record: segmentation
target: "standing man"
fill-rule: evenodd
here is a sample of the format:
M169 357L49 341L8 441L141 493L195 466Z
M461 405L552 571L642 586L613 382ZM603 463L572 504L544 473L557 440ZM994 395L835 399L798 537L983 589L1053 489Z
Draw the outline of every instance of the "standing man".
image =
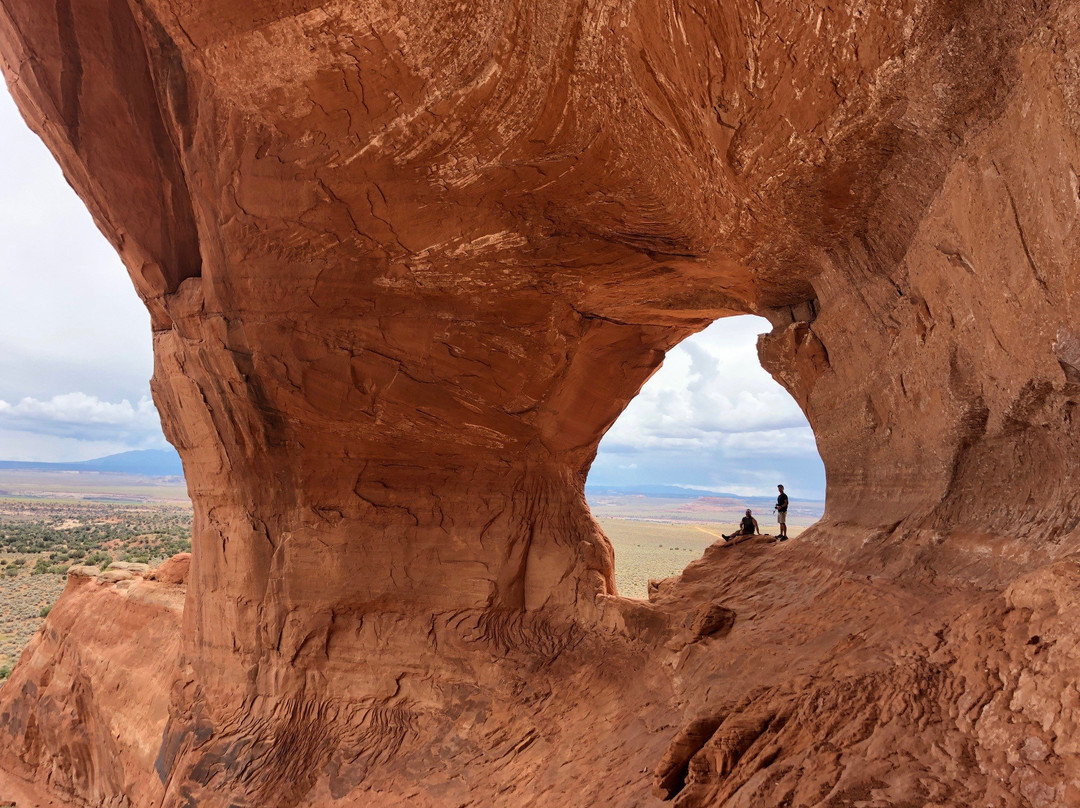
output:
M787 540L786 514L789 500L785 493L783 484L777 486L779 492L775 508L779 526L779 541Z

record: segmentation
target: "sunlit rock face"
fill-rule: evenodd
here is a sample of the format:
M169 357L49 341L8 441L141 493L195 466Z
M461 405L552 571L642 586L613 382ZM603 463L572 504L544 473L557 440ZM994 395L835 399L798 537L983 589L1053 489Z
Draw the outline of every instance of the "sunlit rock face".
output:
M153 388L168 436L180 450L196 511L191 571L170 584L187 593L182 614L145 587L111 632L80 615L133 594L102 582L74 584L0 695L0 783L32 799L121 806L649 804L659 794L686 806L880 803L1055 805L1077 800L1074 685L1077 505L1075 405L1080 399L1080 327L1076 326L1080 10L1071 2L917 2L821 8L801 2L424 2L0 0L0 57L15 98L121 255L152 315L156 361ZM763 313L775 326L759 343L763 364L792 392L813 425L829 480L826 520L795 544L714 550L644 604L615 596L612 553L581 493L598 440L675 343L722 315ZM118 737L108 718L121 659L131 686L164 694ZM719 608L735 613L723 632L696 631Z

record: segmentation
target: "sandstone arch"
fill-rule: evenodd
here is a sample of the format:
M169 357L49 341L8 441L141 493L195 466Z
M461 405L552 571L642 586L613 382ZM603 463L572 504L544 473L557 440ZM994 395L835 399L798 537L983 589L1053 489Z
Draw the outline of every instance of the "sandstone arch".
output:
M1072 747L1033 728L1068 721L1066 651L1049 651L1022 727L1039 743L1020 759L985 723L1018 710L978 673L989 658L1008 682L1045 636L1063 638L1072 568L1063 559L1075 549L1077 336L1068 311L1076 296L1077 12L1072 2L917 2L819 9L798 4L643 2L228 3L107 0L1 0L0 56L15 97L123 257L154 321L156 403L183 458L198 516L185 607L149 619L163 582L139 582L140 599L92 580L77 582L3 692L4 775L92 804L303 804L383 800L551 799L560 794L636 805L676 725L704 712L705 740L672 745L661 783L680 783L684 805L809 789L820 780L839 795L900 788L871 764L800 771L793 752L768 752L776 738L813 760L806 732L865 744L929 715L929 733L966 754L945 765L930 740L909 741L878 763L931 778L946 799L1064 797ZM825 523L791 557L725 562L708 556L646 609L611 599L611 552L584 507L581 485L599 437L674 343L718 317L752 310L772 320L761 358L808 412L830 479ZM752 674L724 661L781 636L736 622L723 660L707 641L680 645L680 616L721 597L737 605L767 574L796 570L803 588L777 590L759 625L782 626L786 607L817 591L821 647L798 644ZM103 682L125 643L95 634L78 608L119 600L118 614L154 624L144 680L173 689L117 735ZM857 693L860 734L830 723L819 705ZM608 790L589 781L589 759L635 775ZM450 767L481 758L467 783L445 773L428 752L437 741ZM784 768L772 786L735 773L754 763ZM1012 610L1046 624L1029 647ZM961 692L985 706L977 716L952 707ZM834 637L838 602L856 641ZM561 676L577 676L588 703L560 688ZM736 586L726 564L750 564ZM933 616L899 620L929 601ZM57 682L79 682L74 704Z

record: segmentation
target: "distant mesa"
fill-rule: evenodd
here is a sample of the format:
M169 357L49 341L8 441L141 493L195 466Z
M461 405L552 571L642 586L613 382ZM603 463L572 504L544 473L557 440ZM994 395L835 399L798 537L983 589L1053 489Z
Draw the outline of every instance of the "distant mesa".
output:
M685 522L704 522L737 520L743 509L750 508L759 515L771 513L776 495L768 494L747 495L671 485L653 484L619 486L587 485L584 490L593 514L597 517ZM823 517L824 500L792 498L789 515L806 523Z
M645 496L649 497L693 500L701 497L735 499L742 501L737 494L694 488L687 488L673 485L651 484L632 486L608 486L585 484L586 492L590 497L599 496Z
M772 503L775 499L775 495L770 493L742 495L735 493L672 485L654 484L619 486L611 486L586 484L585 491L590 503L601 497L643 497L657 499L685 500L694 504L713 507L734 505L759 507L764 503ZM814 505L823 505L823 499L791 497L791 503L805 502Z
M0 461L0 470L108 472L155 477L174 477L183 476L183 469L180 458L173 448L159 450L139 450L124 452L90 460L77 462L54 462Z

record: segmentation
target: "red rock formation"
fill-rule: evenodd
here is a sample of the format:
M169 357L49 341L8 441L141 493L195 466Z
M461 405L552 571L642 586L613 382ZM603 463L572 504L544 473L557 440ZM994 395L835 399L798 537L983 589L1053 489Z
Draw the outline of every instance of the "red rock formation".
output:
M1075 801L1075 666L1076 432L1071 419L1080 394L1080 334L1068 314L1076 296L1080 14L1072 2L934 1L821 8L793 2L489 3L171 2L167 0L0 0L0 58L15 97L119 251L153 316L156 402L184 464L197 516L181 636L173 607L130 616L133 637L75 627L118 597L113 586L75 581L0 695L0 783L64 803L98 805L648 804L653 786L682 805L1067 804ZM829 476L827 518L798 545L712 552L644 605L614 596L611 548L589 515L581 487L601 435L674 344L715 318L745 311L770 317L761 360L807 411ZM111 732L110 660L131 658L132 689L170 694L167 713L138 702L127 734ZM70 697L48 687L60 673L81 684Z
M180 627L184 606L184 557L178 556L161 567L154 582L132 573L99 573L95 567L73 567L66 590L53 609L54 615L32 639L2 692L5 708L0 721L5 743L0 756L5 772L0 777L0 797L15 799L17 805L150 805L161 786L152 779L161 731L170 711L170 684L180 669ZM46 788L41 795L32 787L35 779Z

